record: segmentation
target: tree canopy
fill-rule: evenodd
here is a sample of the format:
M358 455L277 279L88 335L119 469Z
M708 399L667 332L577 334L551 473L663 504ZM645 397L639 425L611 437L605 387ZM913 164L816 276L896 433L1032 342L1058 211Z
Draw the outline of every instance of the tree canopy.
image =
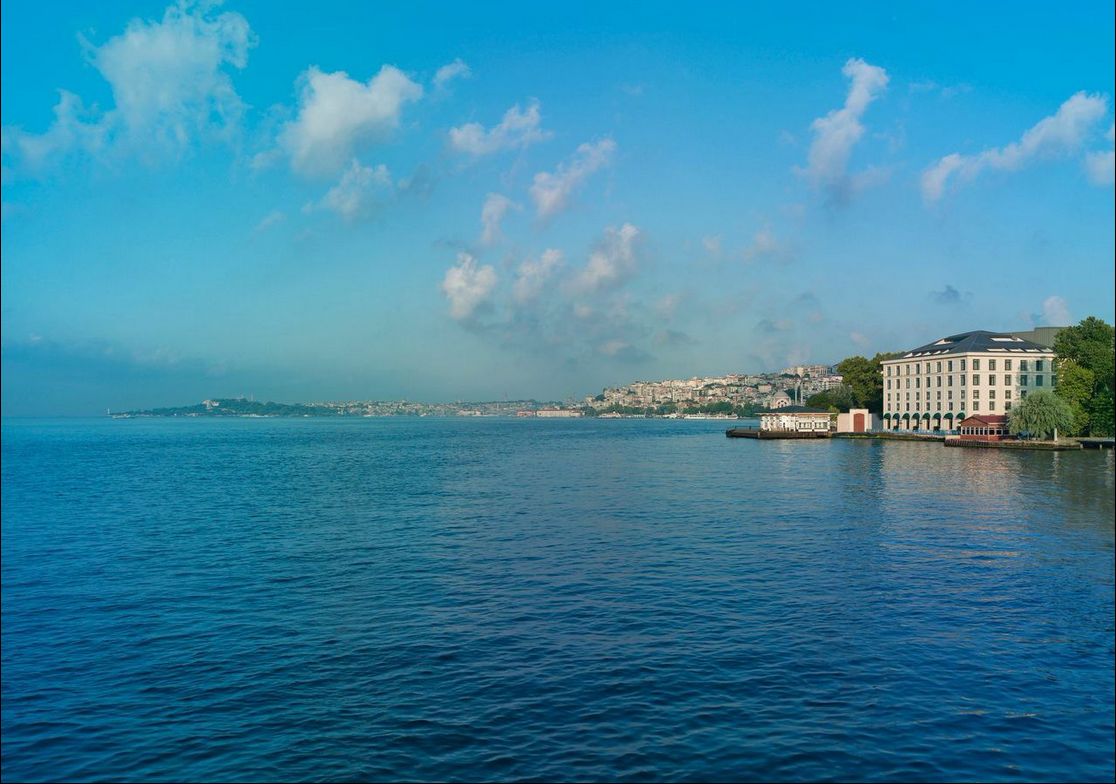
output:
M851 390L856 406L878 413L882 412L883 396L882 361L899 357L901 353L877 353L871 360L862 356L855 356L844 359L836 366L838 371L843 377L843 384Z
M1069 382L1069 388L1061 395L1074 410L1076 432L1087 432L1091 435L1112 436L1116 430L1116 407L1113 394L1116 384L1116 339L1113 326L1095 317L1088 317L1075 326L1069 327L1059 332L1055 340L1054 349L1058 358L1058 388ZM1085 393L1090 373L1092 377L1091 388Z
M1033 437L1049 439L1054 437L1056 433L1070 434L1074 421L1073 410L1068 402L1054 393L1046 391L1037 391L1029 394L1010 410L1008 419L1009 431L1013 434L1027 434Z

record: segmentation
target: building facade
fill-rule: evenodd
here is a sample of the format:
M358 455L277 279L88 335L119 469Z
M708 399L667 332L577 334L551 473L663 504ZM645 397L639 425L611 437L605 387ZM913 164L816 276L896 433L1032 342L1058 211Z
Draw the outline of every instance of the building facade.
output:
M765 431L796 432L810 432L814 433L829 432L831 425L831 414L825 410L800 406L785 406L777 410L760 413L760 429Z
M1052 390L1056 382L1053 349L1008 333L974 331L947 337L904 353L900 358L882 361L883 391L883 426L887 429L917 431L953 431L965 417L976 414L1005 414L1031 390Z

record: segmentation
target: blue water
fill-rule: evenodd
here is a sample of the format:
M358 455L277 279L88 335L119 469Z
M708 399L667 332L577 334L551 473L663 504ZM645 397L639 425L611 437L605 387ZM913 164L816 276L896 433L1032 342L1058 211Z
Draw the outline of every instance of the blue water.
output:
M1114 765L1114 468L1112 453L1015 453L900 442L762 442L723 438L723 423L704 421L238 420L4 421L2 436L2 772L4 780L632 780L1112 780Z

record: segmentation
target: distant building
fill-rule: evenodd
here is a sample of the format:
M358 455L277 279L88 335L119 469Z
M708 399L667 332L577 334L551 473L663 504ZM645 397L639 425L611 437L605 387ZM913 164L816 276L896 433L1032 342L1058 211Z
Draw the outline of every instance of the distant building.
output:
M760 429L767 431L827 432L830 428L831 416L829 412L821 409L787 405L776 410L760 413Z
M1055 385L1054 352L1050 347L1006 333L974 331L950 336L906 352L899 358L882 361L883 391L883 423L886 428L904 430L952 430L971 414L998 414L1010 411L1012 405L1032 390L1050 389Z
M771 397L768 408L773 409L778 409L791 406L792 401L789 395L784 391L781 390Z
M549 418L574 418L583 416L583 412L578 410L550 408L551 409L538 409L536 413L536 417Z

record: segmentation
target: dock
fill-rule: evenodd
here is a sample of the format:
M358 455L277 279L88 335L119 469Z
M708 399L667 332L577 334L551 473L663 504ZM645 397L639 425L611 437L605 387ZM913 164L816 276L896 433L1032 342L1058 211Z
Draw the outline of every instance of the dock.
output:
M725 431L726 437L732 438L773 439L820 439L829 438L830 432L793 431L789 430L764 430L754 427L733 427Z

